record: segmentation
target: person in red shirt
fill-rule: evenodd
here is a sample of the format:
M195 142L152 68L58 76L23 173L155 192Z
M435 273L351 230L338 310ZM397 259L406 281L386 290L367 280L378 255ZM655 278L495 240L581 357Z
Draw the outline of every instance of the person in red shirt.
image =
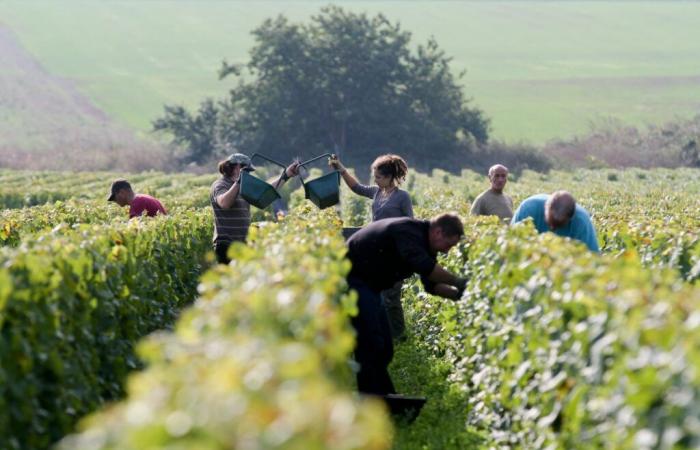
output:
M122 207L128 205L130 206L129 214L129 218L138 217L146 213L146 215L152 217L158 214L168 214L160 201L151 196L144 194L135 194L129 182L124 179L118 179L113 182L111 186L111 193L107 201L113 201Z

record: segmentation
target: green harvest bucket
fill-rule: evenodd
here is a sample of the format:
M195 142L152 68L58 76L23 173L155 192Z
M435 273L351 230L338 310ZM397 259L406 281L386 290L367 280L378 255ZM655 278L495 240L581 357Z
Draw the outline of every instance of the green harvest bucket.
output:
M258 208L263 209L267 207L273 202L281 197L274 187L262 180L252 175L246 171L241 172L241 181L240 196L250 204Z
M275 188L268 183L250 174L250 172L244 170L241 174L241 181L240 196L250 204L260 209L266 208L273 202L281 197ZM271 162L284 168L287 168L282 164L261 154L256 153L251 156L251 160L257 156Z
M301 181L305 191L305 198L309 199L317 206L322 209L335 205L339 202L339 194L340 174L337 170L307 182ZM302 166L327 156L331 156L331 153L327 153L311 159L300 164Z

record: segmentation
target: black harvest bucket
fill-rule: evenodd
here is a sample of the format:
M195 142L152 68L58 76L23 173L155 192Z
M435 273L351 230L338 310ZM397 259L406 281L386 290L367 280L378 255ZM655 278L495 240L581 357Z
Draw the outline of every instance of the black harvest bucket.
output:
M345 240L349 239L349 238L362 228L360 227L343 227L342 230L342 235L344 239Z
M387 394L382 397L388 407L390 412L394 418L407 423L411 423L416 419L427 400L425 397L412 397L399 394Z
M260 209L264 209L277 199L281 198L276 189L268 183L252 175L247 171L241 171L241 183L240 194L242 198L252 205ZM279 162L260 154L256 153L251 156L251 162L256 157L264 159L286 169L286 166Z
M321 209L336 205L339 201L339 194L340 174L337 170L307 182L301 180L305 191L305 198L309 199ZM330 152L313 158L300 164L305 167L310 163L325 157L331 156Z

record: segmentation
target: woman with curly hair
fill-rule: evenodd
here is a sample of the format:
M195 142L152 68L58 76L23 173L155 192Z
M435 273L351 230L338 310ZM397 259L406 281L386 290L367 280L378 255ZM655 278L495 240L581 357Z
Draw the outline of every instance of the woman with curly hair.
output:
M376 158L371 167L375 185L371 186L361 184L353 175L349 173L338 158L334 157L329 160L329 165L339 171L344 181L354 193L372 199L372 221L390 218L405 217L413 217L413 210L410 195L399 187L406 177L408 172L408 167L404 159L394 154L386 154ZM401 281L389 289L382 291L382 297L388 316L392 334L395 340L403 338L405 327L404 313L401 302Z
M397 217L413 217L412 201L409 194L398 187L404 181L408 172L407 164L400 156L392 154L386 154L376 158L372 165L372 170L375 186L362 185L353 175L349 173L337 157L329 159L329 165L340 171L343 180L354 193L372 199L372 221Z

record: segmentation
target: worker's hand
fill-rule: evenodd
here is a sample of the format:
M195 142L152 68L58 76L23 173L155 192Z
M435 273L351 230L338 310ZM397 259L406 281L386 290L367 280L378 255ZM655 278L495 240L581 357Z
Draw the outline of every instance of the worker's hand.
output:
M334 154L329 157L328 161L328 165L333 168L337 170L342 171L346 170L345 168L337 156L337 155Z
M300 165L299 161L294 161L293 163L288 166L285 170L285 175L289 178L296 176L299 174L299 169Z

